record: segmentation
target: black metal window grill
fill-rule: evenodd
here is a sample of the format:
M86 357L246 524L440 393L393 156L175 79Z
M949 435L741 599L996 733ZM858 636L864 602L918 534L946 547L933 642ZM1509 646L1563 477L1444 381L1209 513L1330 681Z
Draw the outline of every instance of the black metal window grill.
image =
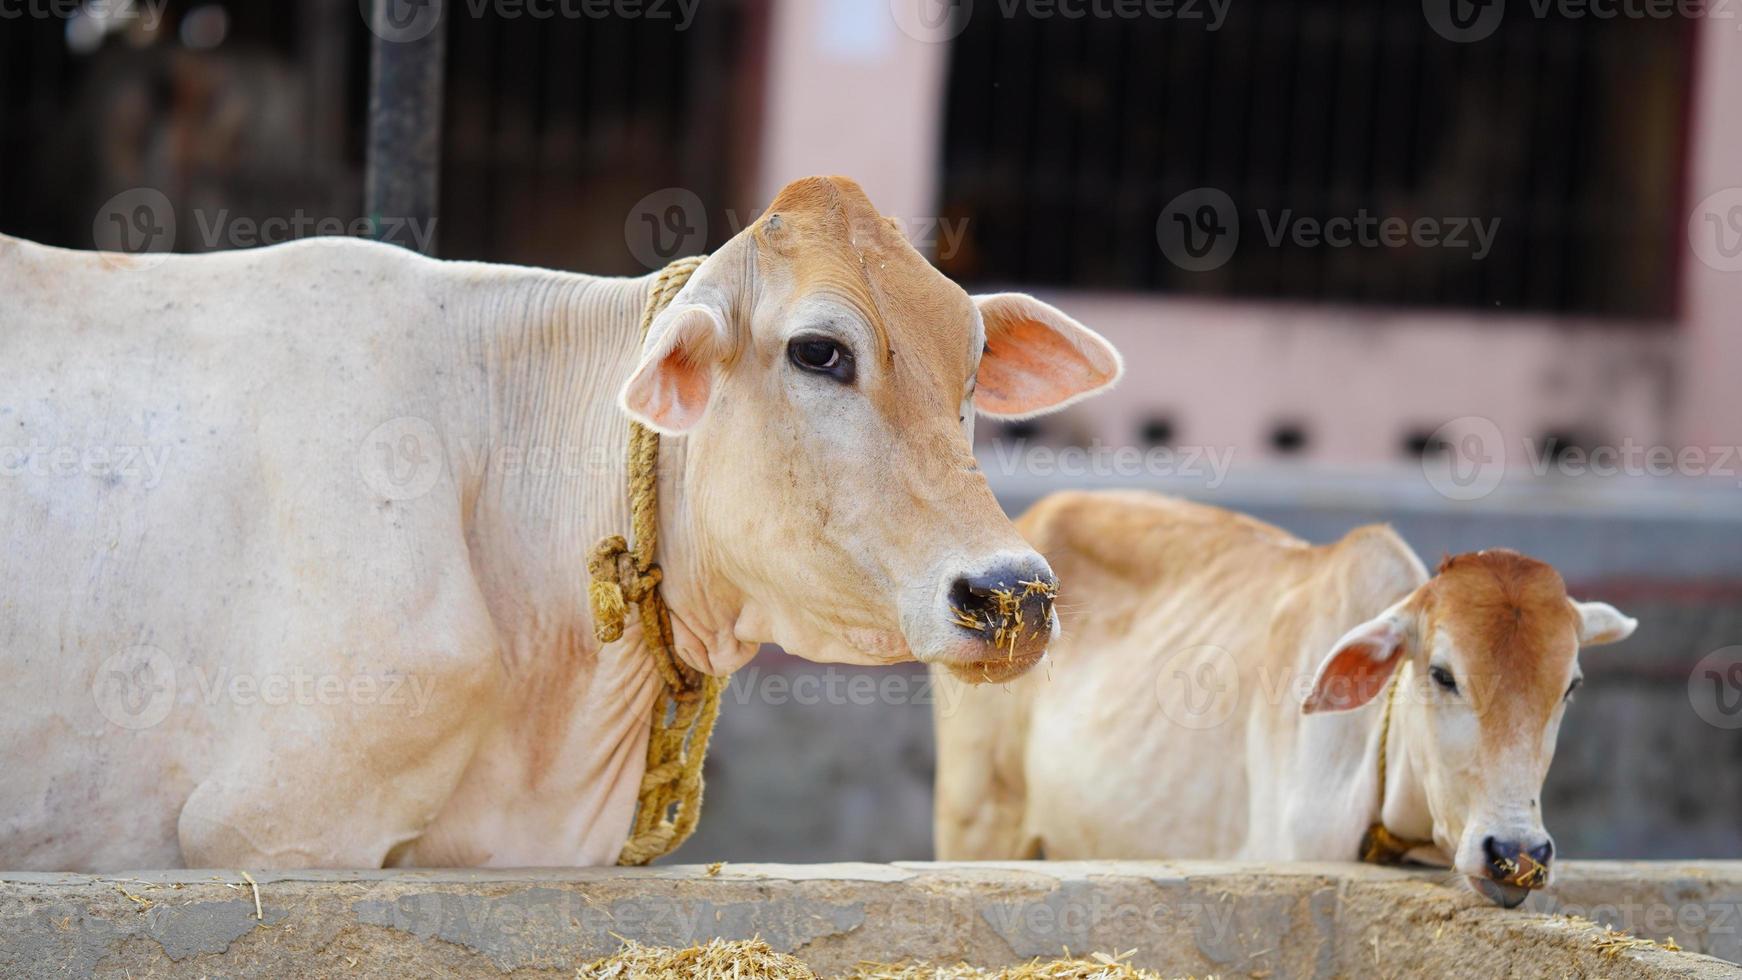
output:
M1415 0L1233 0L1215 31L1202 19L1037 18L1023 5L976 4L951 49L942 215L966 225L962 246L937 258L946 272L969 282L1025 282L1094 289L1660 319L1672 317L1684 222L1680 201L1694 24L1689 20L1537 16L1537 5L1508 4L1505 18L1485 40L1457 44L1435 33ZM1238 218L1239 242L1223 261L1176 263L1159 245L1156 223L1171 201L1199 187L1221 190ZM1331 247L1294 235L1301 224L1362 217L1438 220L1442 239L1463 219L1465 249L1413 235L1397 245ZM1485 221L1493 239L1480 261L1471 220Z
M207 50L189 46L179 28L212 0L165 0L161 27L148 34L118 32L87 51L72 46L66 17L0 17L0 230L58 246L94 248L93 223L112 196L143 185L163 192L173 208L175 251L210 251L353 227L363 220L363 177L371 37L357 0L222 3L229 27L222 44ZM767 5L763 0L722 0L693 6L693 20L677 20L675 3L643 6L664 16L513 16L514 5L445 3L447 37L438 248L443 257L526 263L610 274L647 272L625 239L625 220L645 195L681 186L711 209L704 248L724 240L734 228L725 211L737 189L751 183ZM592 10L578 4L538 9Z
M692 192L708 210L708 247L730 236L723 205L748 181L754 146L750 132L759 97L755 57L765 15L761 4L731 1L697 5L693 23L637 18L482 19L449 33L441 205L444 255L552 265L606 274L641 274L647 270L625 245L624 221L644 196L671 187ZM648 6L674 12L676 4Z

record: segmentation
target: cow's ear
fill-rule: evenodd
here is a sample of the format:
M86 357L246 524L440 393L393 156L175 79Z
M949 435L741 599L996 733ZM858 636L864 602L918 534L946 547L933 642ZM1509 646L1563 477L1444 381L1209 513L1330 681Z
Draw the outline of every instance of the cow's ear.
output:
M1390 680L1413 641L1413 617L1405 601L1374 618L1353 628L1340 638L1317 670L1311 690L1301 707L1304 714L1353 710L1373 700Z
M1611 605L1600 602L1583 602L1569 600L1579 620L1579 646L1602 645L1621 641L1632 635L1638 624L1637 620L1622 613Z
M1024 294L1002 293L974 297L985 326L985 349L980 362L973 401L976 411L994 418L1019 419L1058 409L1112 386L1123 372L1121 356L1105 339L1052 306Z
M632 418L660 433L678 435L694 427L705 413L713 391L718 367L730 350L730 336L724 316L717 308L701 304L689 303L666 308L650 326L641 359L621 391L620 406Z

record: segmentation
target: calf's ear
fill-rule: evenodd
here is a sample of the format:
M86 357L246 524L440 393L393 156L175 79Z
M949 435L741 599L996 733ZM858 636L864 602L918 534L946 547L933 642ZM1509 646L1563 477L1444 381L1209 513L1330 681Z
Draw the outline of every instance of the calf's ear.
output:
M1352 710L1368 703L1385 688L1413 641L1413 618L1404 600L1373 619L1354 627L1340 638L1317 670L1311 691L1301 706L1303 714Z
M720 310L703 304L687 303L666 308L650 326L640 361L621 391L620 406L633 419L662 434L677 435L692 428L703 418L714 388L717 371L730 349L730 333Z
M1637 620L1623 614L1613 606L1600 602L1582 602L1568 599L1579 619L1579 646L1592 646L1618 642L1630 636L1638 626Z
M1050 305L1021 293L1001 293L973 297L985 324L985 350L980 361L973 400L977 412L999 419L1020 419L1055 410L1111 387L1123 372L1122 359L1114 347L1102 337Z

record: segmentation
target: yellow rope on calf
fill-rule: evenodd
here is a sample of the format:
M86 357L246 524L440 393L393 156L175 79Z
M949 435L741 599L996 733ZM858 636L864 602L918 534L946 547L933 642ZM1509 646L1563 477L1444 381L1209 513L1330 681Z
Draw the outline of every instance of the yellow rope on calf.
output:
M1378 815L1364 835L1360 847L1360 860L1367 863L1392 864L1401 862L1408 852L1416 848L1429 845L1431 841L1412 840L1395 835L1384 825L1383 810L1386 794L1388 763L1388 742L1392 713L1405 664L1400 664L1393 674L1387 688L1386 699L1382 712L1378 746Z
M588 594L596 638L605 644L622 638L629 603L640 610L643 639L662 682L656 701L636 811L629 837L617 858L620 865L643 865L674 850L692 833L699 817L703 789L702 766L718 712L723 682L686 665L676 656L669 613L659 588L663 575L655 559L658 529L658 433L632 421L627 464L633 547L619 534L597 542L588 560ZM643 310L639 331L644 339L653 321L685 285L706 256L677 259L658 273Z

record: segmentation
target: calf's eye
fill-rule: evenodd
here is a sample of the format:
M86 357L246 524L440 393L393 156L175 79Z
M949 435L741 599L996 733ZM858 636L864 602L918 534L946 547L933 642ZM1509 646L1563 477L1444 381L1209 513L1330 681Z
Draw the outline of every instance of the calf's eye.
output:
M1429 671L1430 678L1442 689L1450 693L1456 693L1458 689L1456 682L1449 670L1439 666L1430 666Z
M1583 682L1582 677L1576 677L1571 682L1564 695L1564 699L1569 702L1573 699L1575 692L1579 689Z
M851 383L856 375L852 352L837 341L828 338L800 336L790 341L788 347L789 358L796 367L809 372L826 375L843 383Z

